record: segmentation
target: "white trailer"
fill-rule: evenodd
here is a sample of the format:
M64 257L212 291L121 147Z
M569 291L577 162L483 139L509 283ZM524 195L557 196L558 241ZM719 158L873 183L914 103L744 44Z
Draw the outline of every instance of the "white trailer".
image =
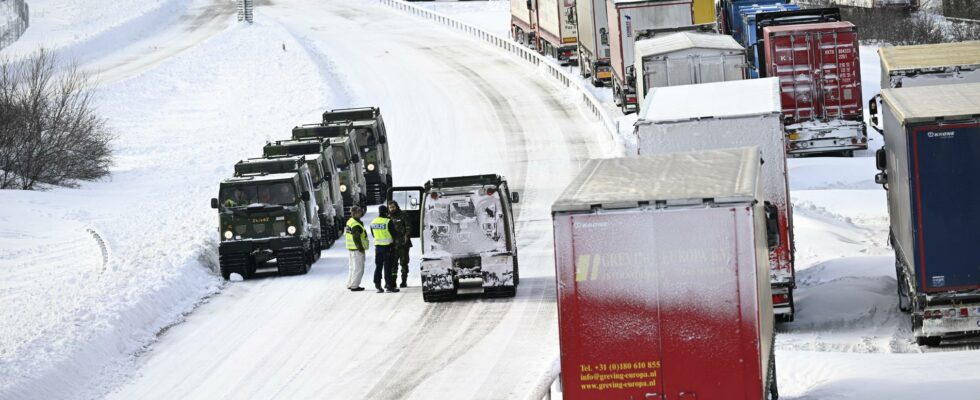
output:
M606 7L609 30L610 60L613 72L612 84L615 103L626 113L636 112L638 103L635 88L633 72L635 41L651 36L651 32L664 29L693 26L694 5L692 0L606 0Z
M678 32L649 39L640 40L635 43L635 65L638 102L642 109L645 95L651 88L737 80L746 79L747 66L745 49L729 35L689 32Z
M881 88L894 88L980 82L980 41L967 41L963 42L923 45L884 47L879 50L881 66Z
M653 88L649 94L634 129L640 156L656 155L682 151L704 150L751 146L756 146L761 150L763 162L761 177L767 211L776 215L775 226L770 227L769 248L770 281L775 314L781 320L792 321L794 317L793 292L795 284L792 212L787 175L784 132L781 119L780 87L778 78L760 79Z
M577 0L576 8L578 27L577 33L578 55L581 75L585 78L591 78L593 85L600 86L605 82L611 81L612 74L610 63L609 30L606 8L606 0Z
M551 56L557 59L564 65L577 63L576 45L577 39L577 26L575 8L575 0L530 0L536 3L537 21L538 49L541 53Z
M528 46L536 46L537 16L534 7L535 3L534 0L510 0L511 16L511 37L520 44Z

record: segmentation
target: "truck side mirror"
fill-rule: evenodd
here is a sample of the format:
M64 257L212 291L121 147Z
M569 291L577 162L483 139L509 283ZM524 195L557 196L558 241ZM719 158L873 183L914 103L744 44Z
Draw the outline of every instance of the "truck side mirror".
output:
M518 192L511 192L511 202L514 203L519 203L520 198Z
M218 199L216 198L211 198L211 208L216 209L220 208L219 207Z
M870 118L870 124L871 128L883 135L883 130L879 126L879 116L878 101L881 96L880 94L872 97L869 101L868 107Z
M883 147L877 150L875 154L876 162L876 168L880 171L885 171L887 168L887 162L885 148Z
M311 201L310 200L311 196L309 191L303 191L301 197L301 199L305 202Z
M353 154L352 158L352 162L355 163L360 162L360 158L358 154Z
M778 218L778 208L767 200L764 205L766 228L766 235L768 248L772 250L780 245L779 225Z
M386 136L380 136L378 140L378 143L381 144L386 144L387 140L386 141Z
M526 4L526 8L529 10L533 9L532 8L532 0L527 0Z

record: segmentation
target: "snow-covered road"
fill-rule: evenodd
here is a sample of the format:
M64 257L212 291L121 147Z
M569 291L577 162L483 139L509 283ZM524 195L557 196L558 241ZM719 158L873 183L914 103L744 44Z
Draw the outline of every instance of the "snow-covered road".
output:
M375 5L336 1L289 0L256 9L257 16L285 22L304 48L286 51L306 51L318 61L326 80L342 83L332 89L347 96L348 104L322 104L322 108L373 103L382 108L389 131L396 185L417 185L432 177L477 173L503 173L523 196L518 208L518 235L522 278L517 299L469 300L430 305L422 302L416 263L409 288L398 294L352 293L345 290L346 255L339 245L327 252L307 276L263 279L234 283L167 333L141 359L134 381L113 394L113 398L417 398L459 398L494 399L523 397L557 354L556 318L549 206L583 160L612 154L608 135L527 65L507 55L417 19ZM280 96L305 97L306 93L276 93Z

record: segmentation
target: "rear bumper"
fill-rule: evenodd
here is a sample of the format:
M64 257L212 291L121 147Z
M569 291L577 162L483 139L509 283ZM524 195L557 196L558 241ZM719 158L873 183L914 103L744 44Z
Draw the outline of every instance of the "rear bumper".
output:
M439 258L423 258L421 265L422 288L424 292L447 291L456 291L461 289L461 283L466 283L462 286L485 288L515 286L514 279L514 257L508 253L485 253L479 255L480 264L466 268L456 267L454 261L464 258L469 258L473 256L447 256Z
M925 296L925 308L916 314L922 317L922 327L914 335L921 337L945 337L971 334L980 334L980 300L976 293L965 293L959 296L948 294L933 296ZM965 316L961 313L965 311Z
M849 121L837 120L828 122L818 122L812 121L786 126L788 149L788 154L809 154L855 150L867 150L867 140L866 125L860 121Z

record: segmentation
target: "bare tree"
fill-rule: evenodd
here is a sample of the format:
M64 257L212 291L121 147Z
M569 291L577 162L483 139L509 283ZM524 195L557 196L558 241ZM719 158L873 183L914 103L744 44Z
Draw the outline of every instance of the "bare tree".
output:
M40 50L26 61L18 63L0 62L0 188L36 189L41 185L57 185L75 187L81 181L95 180L108 175L112 162L112 150L109 144L113 138L104 118L95 113L91 103L91 94L88 78L73 66L59 72L56 59L48 51Z

